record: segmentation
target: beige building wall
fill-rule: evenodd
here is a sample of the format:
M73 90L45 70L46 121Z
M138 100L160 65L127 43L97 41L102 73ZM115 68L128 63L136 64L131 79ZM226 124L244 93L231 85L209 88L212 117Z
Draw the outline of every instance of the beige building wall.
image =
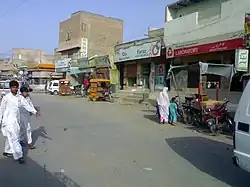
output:
M82 38L86 38L88 41L88 56L90 57L96 55L108 55L114 53L114 47L117 43L121 43L123 40L123 21L119 19L104 16L83 11L78 11L80 12L73 13L70 18L64 21L60 22L59 43L58 51L62 53L62 55L66 54L71 55L80 51Z

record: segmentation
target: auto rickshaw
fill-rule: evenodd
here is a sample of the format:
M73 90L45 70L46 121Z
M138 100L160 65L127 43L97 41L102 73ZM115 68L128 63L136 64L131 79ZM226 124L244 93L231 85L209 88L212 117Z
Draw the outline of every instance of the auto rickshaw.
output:
M104 101L108 101L112 103L114 102L114 101L110 87L110 80L106 79L91 79L90 82L90 86L88 92L88 99L92 101L100 101L100 100Z
M72 93L72 87L70 83L70 80L66 79L60 79L59 82L59 94L60 96L67 95L71 95Z

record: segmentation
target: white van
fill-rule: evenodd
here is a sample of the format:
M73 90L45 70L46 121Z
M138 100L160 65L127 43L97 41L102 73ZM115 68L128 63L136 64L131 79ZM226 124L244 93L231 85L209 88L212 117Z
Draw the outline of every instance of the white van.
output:
M233 139L234 151L233 161L235 165L249 172L250 172L250 120L250 80L244 90L237 108L234 120L236 125L235 127L235 131Z
M59 80L54 80L50 82L48 87L48 91L50 94L57 95L59 94Z

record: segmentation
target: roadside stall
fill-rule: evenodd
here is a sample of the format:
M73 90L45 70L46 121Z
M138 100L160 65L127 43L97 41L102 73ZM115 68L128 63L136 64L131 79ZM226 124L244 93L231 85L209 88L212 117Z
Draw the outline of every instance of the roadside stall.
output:
M111 90L110 80L106 79L91 79L90 81L90 85L88 93L88 99L92 101L108 101L112 103L114 102L114 101Z
M192 92L189 94L196 95L197 103L199 107L206 108L210 108L216 105L221 103L219 94L220 92L220 88L221 86L219 81L206 81L206 76L209 75L215 75L226 78L230 83L235 72L235 70L232 64L216 64L199 62L199 63L191 65L173 66L170 67L168 76L171 77L172 82L175 89L175 91L176 89L178 96L180 91L183 91L183 88L187 87L187 75L186 77L188 71L193 72L195 72L193 77L191 78L196 79L197 77L197 87L194 92ZM208 89L214 90L216 98L210 98L207 93L206 93ZM182 77L182 79L176 79L177 76ZM195 73L197 75L198 72L198 76L195 77ZM228 89L230 90L230 86Z
M210 82L206 81L206 75L215 75L226 78L230 83L235 72L234 65L224 64L215 64L199 62L199 63L191 65L181 66L174 66L170 67L169 74L168 78L171 78L173 84L178 96L180 96L180 92L183 91L183 86L188 79L187 75L187 71L193 72L190 75L193 80L197 82L197 88L192 90L195 92L189 93L184 92L185 102L184 104L179 103L180 111L181 111L182 117L187 124L191 124L195 126L204 126L210 130L214 135L219 130L223 128L229 130L233 129L232 121L228 118L227 107L228 99L221 100L219 95L220 91L220 82ZM215 92L215 99L208 96L207 92L209 88L213 88L212 91ZM176 79L177 76L181 77L176 80ZM182 85L182 90L179 86ZM230 89L229 85L228 92Z

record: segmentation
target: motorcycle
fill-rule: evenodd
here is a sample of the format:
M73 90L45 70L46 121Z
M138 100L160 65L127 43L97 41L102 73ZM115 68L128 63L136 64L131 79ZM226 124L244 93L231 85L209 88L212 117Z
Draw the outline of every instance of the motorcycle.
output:
M104 93L104 100L111 102L109 103L114 103L114 97L113 97L111 89L110 89Z
M229 100L225 99L225 101L222 105L217 108L211 109L206 110L205 113L204 121L206 121L207 122L209 127L213 134L215 134L219 131L221 131L233 133L234 129L235 126L234 121L230 115L229 116L227 105L229 102Z

